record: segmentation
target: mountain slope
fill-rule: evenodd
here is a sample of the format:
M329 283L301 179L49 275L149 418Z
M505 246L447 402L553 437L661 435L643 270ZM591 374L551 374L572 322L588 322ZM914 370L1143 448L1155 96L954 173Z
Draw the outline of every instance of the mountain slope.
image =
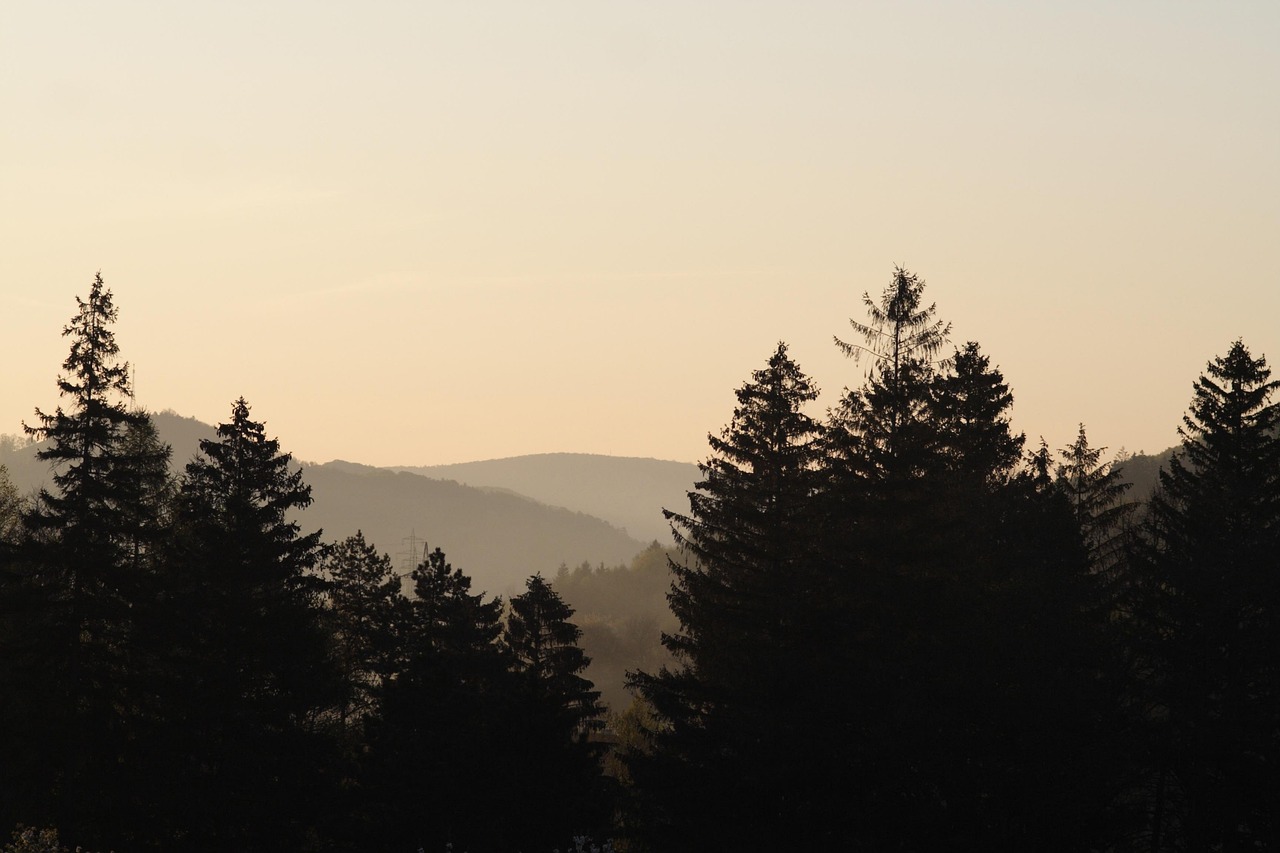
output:
M508 489L548 504L588 513L624 528L637 539L671 544L670 530L661 513L662 508L683 512L688 508L687 494L699 478L698 466L688 463L642 458L570 453L552 453L438 466L395 466L388 470L413 473L441 480L452 480L474 486Z
M422 542L445 550L452 564L473 577L474 589L504 595L520 591L527 576L539 572L552 577L561 564L626 564L645 544L600 518L543 503L521 495L342 462L319 465L303 464L304 481L312 487L313 504L297 518L305 531L323 528L325 541L334 542L361 530L369 541L392 556L399 568L406 571L421 557ZM214 437L214 427L167 411L152 416L161 437L173 447L173 469L178 473L197 451L200 439ZM0 463L5 463L20 493L26 494L50 481L50 468L35 459L36 445L19 448L0 446ZM289 436L280 436L282 450L289 451ZM409 536L419 537L411 555Z
M539 572L550 578L561 564L575 565L584 561L613 565L627 562L645 546L618 528L586 514L543 504L520 495L476 488L457 483L341 462L305 467L303 476L312 487L314 502L302 519L308 527L323 527L326 540L335 541L362 529L367 539L392 556L401 568L410 562L408 537L413 534L432 548L440 546L453 564L471 576L477 589L505 595L520 591L527 576Z

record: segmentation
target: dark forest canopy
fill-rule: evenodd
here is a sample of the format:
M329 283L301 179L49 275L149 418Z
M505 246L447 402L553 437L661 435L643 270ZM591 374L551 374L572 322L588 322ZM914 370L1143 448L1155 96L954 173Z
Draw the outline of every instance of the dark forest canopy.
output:
M406 568L360 531L321 537L312 469L299 466L241 398L223 423L175 455L150 414L135 407L114 331L117 309L100 275L71 318L56 410L37 410L29 431L37 461L52 471L46 489L24 495L0 466L0 827L50 827L15 837L15 845L65 843L114 850L550 850L587 836L636 851L821 849L1147 851L1280 849L1280 686L1273 661L1280 635L1280 414L1267 361L1236 340L1197 377L1178 446L1164 459L1106 456L1082 427L1069 447L1030 443L1010 425L1014 396L995 358L974 341L956 344L920 278L900 268L840 348L864 361L865 373L824 416L811 411L818 388L781 342L737 390L737 404L684 501L664 508L676 545L541 576L539 566L510 566L524 581L508 598L492 597L440 547L424 549ZM517 542L546 534L488 519L470 522ZM627 668L631 695L616 688Z

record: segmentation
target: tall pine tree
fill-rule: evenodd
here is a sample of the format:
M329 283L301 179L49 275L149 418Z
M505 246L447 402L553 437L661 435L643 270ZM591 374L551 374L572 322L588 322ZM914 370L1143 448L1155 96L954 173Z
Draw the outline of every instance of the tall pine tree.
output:
M632 775L646 797L658 849L757 849L831 836L831 809L841 793L822 768L829 766L826 729L830 722L818 672L823 660L814 653L828 644L833 623L822 615L829 600L829 580L818 559L818 473L823 429L804 410L818 391L780 343L766 365L737 391L738 407L722 436L709 438L713 455L700 466L703 477L689 497L689 513L666 512L686 561L670 564L674 577L669 600L681 630L663 639L680 666L634 677L634 683L654 708L660 723L652 757L638 756Z
M504 802L511 788L510 762L518 759L510 701L509 657L497 642L501 632L502 601L471 592L471 579L460 569L452 567L442 549L436 548L412 571L413 593L398 638L404 656L398 672L383 684L377 716L369 722L370 744L364 780L368 797L362 811L370 837L387 849L442 849L448 844L474 851L506 850L523 843L510 835L511 823L494 804Z
M1106 778L1095 775L1094 744L1109 700L1095 677L1101 640L1088 619L1096 613L1079 543L1065 505L1048 489L1047 454L1036 464L1023 465L1024 438L1010 428L1011 391L976 343L968 343L947 360L935 360L949 327L923 305L922 283L900 270L878 306L867 297L871 323L856 324L874 361L864 386L847 393L833 416L826 470L829 503L826 545L850 628L838 683L850 721L848 752L865 781L848 798L859 843L872 849L980 846L986 849L1081 849L1106 835Z
M130 841L125 828L137 818L136 780L129 775L137 740L147 650L138 644L136 621L147 612L153 587L138 554L163 535L161 499L148 500L165 490L169 448L156 440L141 445L130 438L150 428L148 416L130 406L129 366L121 360L112 327L119 317L112 295L99 273L63 333L72 343L56 385L70 404L49 414L36 410L36 424L25 429L43 443L36 456L53 468L53 488L41 490L23 519L30 534L10 591L22 605L10 610L6 647L0 653L10 671L4 679L10 690L5 731L23 743L6 745L6 800L19 819L55 821L67 836L101 847Z
M170 557L171 586L167 604L172 618L157 629L169 641L165 758L186 783L156 808L173 826L185 850L303 848L312 826L324 808L327 742L319 736L321 715L338 704L339 695L320 615L321 587L314 571L320 554L319 532L303 534L290 514L311 504L310 489L275 439L267 438L263 424L253 420L245 400L234 402L230 420L218 426L216 440L202 440L199 455L187 465L177 497L177 532Z
M1156 762L1163 784L1156 789L1154 833L1157 844L1196 849L1280 849L1280 673L1274 661L1280 640L1280 406L1271 401L1277 386L1264 357L1254 357L1238 339L1224 356L1215 358L1195 383L1193 399L1180 431L1182 440L1151 501L1136 587L1142 596L1136 612L1146 626L1157 734Z
M927 431L929 385L940 364L933 359L946 344L952 325L936 318L936 303L922 304L925 281L899 266L877 304L866 292L862 297L868 313L868 324L850 318L850 324L863 340L861 345L834 339L842 353L857 360L867 355L871 361L865 387L846 392L836 413L835 440L857 437L858 449L851 451L844 448L853 461L866 463L895 478L917 474L923 461L917 451L930 445L923 433Z

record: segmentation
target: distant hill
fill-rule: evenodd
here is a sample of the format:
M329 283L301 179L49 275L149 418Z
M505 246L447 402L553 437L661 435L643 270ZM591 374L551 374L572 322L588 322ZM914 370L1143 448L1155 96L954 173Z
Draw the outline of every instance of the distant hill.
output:
M632 536L646 542L657 541L665 545L672 543L670 528L660 512L664 508L684 513L688 508L687 494L700 476L697 466L690 463L642 458L570 453L552 453L429 467L395 466L388 470L413 473L439 480L452 480L472 486L507 489L548 504L591 514L623 528Z
M367 538L405 569L420 557L423 544L444 549L451 563L472 577L475 589L505 596L521 590L525 579L538 571L551 578L561 564L627 564L647 544L628 535L625 531L601 519L516 494L343 462L321 465L303 464L304 479L312 488L313 503L298 519L304 530L323 529L325 541L337 541L361 529ZM195 455L200 439L214 437L214 427L167 411L152 416L161 437L173 447L173 467L177 472ZM50 481L49 466L34 459L36 446L17 447L0 443L0 458L20 492L25 494ZM408 554L410 534L418 536L414 555ZM280 436L282 450L289 451L288 436Z
M633 698L625 686L628 671L642 670L651 673L675 662L661 644L662 632L677 632L679 625L666 602L672 579L668 565L670 551L654 543L631 559L630 564L609 567L584 565L562 569L551 580L554 588L575 611L574 622L582 629L581 644L591 658L591 663L584 675L601 691L603 700L615 711L623 711Z
M1120 471L1124 481L1131 483L1132 487L1126 496L1128 500L1144 502L1148 500L1159 483L1159 471L1167 467L1175 449L1169 448L1157 454L1138 454L1126 456L1116 462L1116 466Z
M153 421L163 440L172 446L172 467L179 473L198 452L200 440L216 438L216 428L194 418L183 416L171 410L151 414ZM287 436L281 443L283 451L288 452ZM273 436L267 423L269 437Z
M452 564L471 576L476 588L503 595L521 591L526 578L537 572L551 578L562 564L575 565L584 561L609 565L627 564L645 545L601 519L560 507L549 506L524 496L343 462L304 467L304 479L312 486L314 502L304 515L305 525L324 528L326 541L340 539L359 530L400 565L409 564L408 538L412 532L431 547L442 547Z

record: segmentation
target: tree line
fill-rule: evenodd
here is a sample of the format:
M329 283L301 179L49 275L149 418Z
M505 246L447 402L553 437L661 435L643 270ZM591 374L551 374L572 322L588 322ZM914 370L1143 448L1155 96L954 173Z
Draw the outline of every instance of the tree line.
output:
M687 512L667 512L683 552L672 563L671 606L681 626L663 640L678 662L631 678L647 705L629 767L636 793L623 817L652 850L1280 850L1280 414L1266 362L1237 340L1197 378L1178 448L1145 507L1127 499L1127 485L1080 428L1076 442L1057 452L1027 443L1009 424L1012 395L1001 373L975 342L948 349L949 324L939 320L919 278L899 268L879 300L864 294L867 322L852 321L854 341L835 341L846 354L869 361L867 378L822 419L808 413L818 390L781 345L738 391L733 419L712 446Z
M310 499L302 477L242 401L177 479L146 416L127 405L128 380L109 331L116 312L99 277L66 331L73 344L58 387L71 402L31 428L56 472L52 488L26 504L0 487L1 822L57 826L78 843L127 850L313 849L550 850L572 833L611 834L630 850L1094 850L1139 851L1280 849L1280 413L1266 361L1237 340L1197 378L1177 448L1150 500L1140 503L1082 426L1069 447L1030 446L1010 425L1013 392L977 342L955 347L918 277L899 268L840 350L867 364L866 378L821 417L811 412L819 391L782 343L740 389L731 422L715 436L687 509L665 510L677 538L668 603L678 626L662 637L673 661L632 670L633 707L610 720L618 749L605 756L588 736L602 724L571 609L539 575L508 603L484 598L437 548L404 580L363 536L328 547L286 518ZM559 582L595 590L611 573L565 570Z
M577 834L602 832L608 820L608 789L591 735L601 725L598 694L580 674L587 665L569 607L539 574L507 602L470 591L471 580L436 547L404 579L362 534L330 546L289 518L312 501L302 474L241 400L178 477L148 415L131 405L128 375L112 330L118 311L99 274L65 330L71 347L57 384L66 405L37 416L29 431L53 471L52 485L27 500L0 486L0 826L56 827L64 840L102 850L445 850L550 849Z

